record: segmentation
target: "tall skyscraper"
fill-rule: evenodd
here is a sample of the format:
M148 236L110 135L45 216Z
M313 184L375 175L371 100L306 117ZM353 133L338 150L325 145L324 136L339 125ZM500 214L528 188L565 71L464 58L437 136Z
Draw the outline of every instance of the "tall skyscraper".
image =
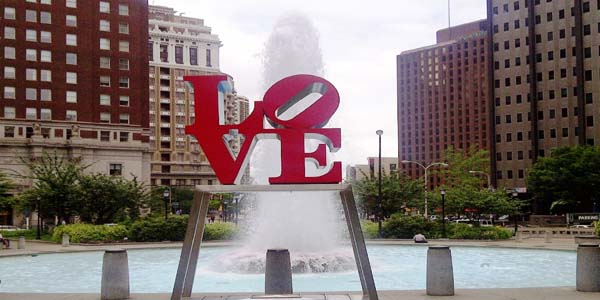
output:
M418 178L423 177L423 169L415 164L401 164L403 160L419 162L426 165L433 162L443 161L443 151L449 147L456 149L468 149L473 146L483 149L489 149L489 114L488 67L487 22L482 20L437 31L437 44L431 46L403 52L397 56L397 101L399 165L406 171L408 176ZM428 180L430 189L439 184L439 178L433 176Z
M495 142L492 146L492 175L498 186L526 192L525 180L528 170L537 159L550 154L552 148L569 145L600 144L600 132L597 124L600 114L600 1L488 0L488 17L493 69L490 79L493 104Z
M148 68L145 41L148 37L147 26L147 1L95 1L5 0L0 3L0 24L2 37L0 41L0 69L3 74L0 78L1 99L0 104L0 159L3 168L23 172L27 171L19 158L39 157L42 153L54 151L72 158L79 158L86 164L91 164L88 171L121 175L129 179L133 176L149 182L147 143L148 137L143 135L148 127L148 91L146 87ZM32 182L16 179L20 188L29 186Z
M152 153L151 180L153 185L182 186L218 184L218 181L207 159L195 138L185 134L185 126L195 122L195 111L193 90L187 89L183 77L187 75L200 75L223 74L219 68L219 49L222 45L217 35L212 34L210 27L205 26L202 19L185 17L168 7L149 6L149 20L148 59L150 63L149 77L150 127L150 145ZM248 100L234 92L227 94L224 100L225 114L224 118L227 124L239 123L248 116ZM233 152L239 149L239 136L229 141Z

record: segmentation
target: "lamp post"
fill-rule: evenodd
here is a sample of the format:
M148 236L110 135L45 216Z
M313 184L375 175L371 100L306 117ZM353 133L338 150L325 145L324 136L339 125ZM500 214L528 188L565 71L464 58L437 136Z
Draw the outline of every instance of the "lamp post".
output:
M426 166L425 165L415 161L404 160L400 161L404 164L414 163L424 169L424 173L425 193L425 198L424 196L425 204L425 210L424 215L427 220L428 218L428 200L427 196L428 188L428 177L427 173L429 168L434 167L432 166L448 167L448 164L440 162L434 162Z
M446 192L444 188L441 188L440 191L442 203L442 238L446 238L446 234L445 217L445 196Z
M41 238L41 219L40 204L40 200L41 200L40 196L37 196L36 200L37 218L37 225L36 240L40 240Z
M514 217L514 224L515 230L514 235L516 236L518 229L518 214L515 214ZM515 190L513 190L512 195L512 196L515 200L518 196L518 192Z
M382 173L381 144L381 137L383 133L383 131L381 130L377 130L376 133L378 135L379 141L378 165L378 238L382 238L382 220L383 216L382 205Z
M163 192L163 196L165 207L165 220L169 219L168 218L168 214L169 210L168 206L170 201L171 196L171 192L170 187L167 186L165 190Z
M491 184L491 178L489 174L485 172L479 171L470 170L469 173L475 175L482 175L486 176L487 180L487 185L489 190L491 191L495 190L494 189Z

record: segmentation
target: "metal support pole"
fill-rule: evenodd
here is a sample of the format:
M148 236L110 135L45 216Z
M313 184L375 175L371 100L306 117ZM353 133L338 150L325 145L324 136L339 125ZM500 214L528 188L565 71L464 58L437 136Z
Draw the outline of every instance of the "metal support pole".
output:
M382 238L382 221L383 217L382 198L382 167L381 146L381 135L379 135L379 151L378 162L379 166L378 171L378 221L378 238Z
M424 214L425 219L428 220L428 179L427 172L428 168L424 168L424 179L425 187L424 196L425 194L424 209L425 209Z
M445 238L446 238L446 230L445 213L445 193L442 193L441 198L442 196L442 237Z

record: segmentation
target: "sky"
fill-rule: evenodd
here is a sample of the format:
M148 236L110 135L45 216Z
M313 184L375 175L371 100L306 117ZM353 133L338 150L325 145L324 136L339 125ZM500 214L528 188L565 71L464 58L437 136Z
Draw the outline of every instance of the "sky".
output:
M325 70L324 77L336 87L340 95L340 106L328 126L342 128L342 147L334 159L341 160L343 165L366 164L369 156L374 157L378 156L378 138L375 132L379 129L384 131L382 138L382 157L398 157L396 94L396 56L404 51L434 44L436 31L448 27L448 0L361 0L210 0L149 0L150 4L172 7L186 16L204 19L205 25L212 28L212 33L218 35L223 44L220 50L220 70L234 77L237 93L247 97L252 101L261 100L265 92L261 78L262 68L261 54L274 25L281 16L291 12L306 14L319 32ZM485 0L450 0L451 24L456 25L486 18Z

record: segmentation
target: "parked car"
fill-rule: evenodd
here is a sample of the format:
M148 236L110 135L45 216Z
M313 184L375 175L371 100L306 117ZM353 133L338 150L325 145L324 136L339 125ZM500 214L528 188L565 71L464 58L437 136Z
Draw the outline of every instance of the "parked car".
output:
M578 224L580 225L574 225L570 227L573 228L580 229L585 228L591 228L591 226L589 225L584 225Z

